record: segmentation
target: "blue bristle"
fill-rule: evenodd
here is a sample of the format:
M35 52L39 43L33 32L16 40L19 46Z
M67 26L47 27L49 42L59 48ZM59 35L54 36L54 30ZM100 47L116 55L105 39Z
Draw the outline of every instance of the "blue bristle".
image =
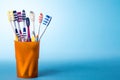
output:
M47 15L46 14L46 18L44 18L43 24L47 26L48 26L52 18L51 16Z
M46 23L42 23L45 25L46 25Z
M43 21L43 24L46 25L47 25L48 22L47 21Z
M44 21L44 23L48 23L50 21Z
M46 17L45 20L49 21L48 17L47 19Z
M47 18L52 18L48 15L46 15Z

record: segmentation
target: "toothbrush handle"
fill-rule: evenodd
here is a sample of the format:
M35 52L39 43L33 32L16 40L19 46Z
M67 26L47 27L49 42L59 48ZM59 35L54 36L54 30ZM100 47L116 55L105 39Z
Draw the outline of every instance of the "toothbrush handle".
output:
M18 32L17 28L15 28L15 32L18 39L19 42L20 40L20 36Z
M33 21L33 30L35 34L35 23Z
M26 29L27 28L23 27L23 41L26 41Z
M38 35L37 33L38 37L40 34L40 30L41 24L40 22L38 30Z
M47 25L40 37L39 40L40 41L45 32L47 28Z
M19 37L19 34L17 29L15 27L15 32L18 37Z
M19 37L20 37L17 29L15 21L14 20L15 32L19 39Z
M28 26L27 30L28 28L28 42L31 42L30 33L30 28Z
M19 22L18 21L18 26L20 34L22 34L22 33Z

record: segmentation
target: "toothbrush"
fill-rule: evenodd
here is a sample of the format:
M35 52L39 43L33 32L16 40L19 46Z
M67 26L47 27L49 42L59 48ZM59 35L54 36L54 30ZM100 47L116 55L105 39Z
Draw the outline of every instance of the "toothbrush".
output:
M22 17L21 12L17 12L17 14L18 20L17 18L19 32L20 34L21 40L22 42L22 32L20 26L20 22L22 22Z
M12 11L8 11L8 21L9 21L13 31L15 34L16 36L16 34L14 30L14 26L12 24L13 19L14 21L13 12Z
M12 23L13 20L14 22L13 11L8 11L8 19L11 25L13 31L15 35L15 37L16 39L14 40L18 41L17 33L18 33L14 28L13 24Z
M28 34L27 41L30 42L31 42L30 33L30 21L28 17L27 16L26 21L27 28Z
M33 31L32 31L34 38L35 36L35 13L32 11L30 11L30 19L33 25Z
M22 10L22 14L23 26L23 35L24 39L23 37L24 40L22 41L26 41L27 37L26 30L25 25L26 27L25 23L26 19L26 15L25 10Z
M43 18L43 14L41 13L40 12L39 19L39 27L37 37L37 42L40 34L40 29Z
M16 22L18 20L17 13L14 9L13 13L14 19L13 23L14 21L15 31L15 32L18 38L18 41L20 41L20 36L17 29Z
M44 25L46 26L44 30L39 39L39 42L45 32L51 21L52 17L48 15L47 14L45 19L44 17L43 24Z

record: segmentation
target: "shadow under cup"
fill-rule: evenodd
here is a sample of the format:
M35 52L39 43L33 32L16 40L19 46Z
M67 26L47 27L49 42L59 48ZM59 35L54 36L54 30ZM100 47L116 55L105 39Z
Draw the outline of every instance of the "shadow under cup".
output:
M39 52L39 42L22 42L14 41L15 46L15 50L16 64L17 73L17 77L22 78L33 78L38 76L38 66Z

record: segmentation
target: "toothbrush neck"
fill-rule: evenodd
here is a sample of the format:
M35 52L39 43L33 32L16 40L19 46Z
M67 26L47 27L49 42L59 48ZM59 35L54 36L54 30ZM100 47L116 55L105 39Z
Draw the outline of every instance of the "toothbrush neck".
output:
M27 27L28 31L28 38L30 38L30 30L29 26Z

